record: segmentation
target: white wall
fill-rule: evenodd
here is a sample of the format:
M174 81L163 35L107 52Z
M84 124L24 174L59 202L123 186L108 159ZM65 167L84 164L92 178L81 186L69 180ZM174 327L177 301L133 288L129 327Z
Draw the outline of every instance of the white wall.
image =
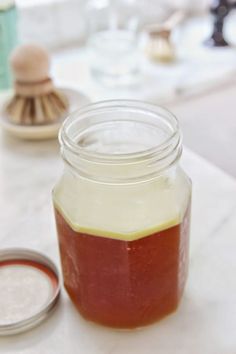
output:
M45 45L50 48L59 47L81 42L86 36L85 23L86 19L85 12L85 5L88 0L18 0L19 12L19 25L20 37L22 42L32 41L36 41ZM207 9L208 4L210 0L137 0L139 4L143 4L142 8L143 22L155 22L166 16L167 11L172 8L184 8L191 12L201 12Z

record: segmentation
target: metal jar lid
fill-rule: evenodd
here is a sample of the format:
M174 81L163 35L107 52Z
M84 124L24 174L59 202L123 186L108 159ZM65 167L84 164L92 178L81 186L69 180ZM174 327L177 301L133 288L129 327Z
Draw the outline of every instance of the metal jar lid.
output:
M57 268L51 260L40 253L28 249L18 248L0 250L0 336L14 334L26 331L36 326L49 316L58 302L60 294L60 282Z

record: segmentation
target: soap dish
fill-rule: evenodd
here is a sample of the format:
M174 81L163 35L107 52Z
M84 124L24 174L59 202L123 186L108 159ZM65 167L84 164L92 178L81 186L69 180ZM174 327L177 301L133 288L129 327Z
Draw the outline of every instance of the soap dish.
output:
M79 108L90 103L90 99L88 97L76 90L67 88L58 88L67 98L69 102L69 111L63 116L59 118L59 119L52 123L40 125L20 125L12 123L9 119L6 112L5 108L9 99L10 99L10 94L6 99L5 103L0 107L0 126L7 132L19 138L27 140L40 140L51 139L57 137L60 127L67 115Z

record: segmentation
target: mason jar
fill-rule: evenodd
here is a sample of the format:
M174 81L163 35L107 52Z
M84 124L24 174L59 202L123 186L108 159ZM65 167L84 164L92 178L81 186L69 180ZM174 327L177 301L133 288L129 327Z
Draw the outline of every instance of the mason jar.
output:
M60 134L61 154L65 164L64 172L53 192L53 197L65 288L76 307L86 319L108 326L120 328L133 328L149 324L176 310L182 295L187 276L190 217L191 182L179 164L182 150L181 135L177 119L169 111L154 105L137 101L115 100L95 103L87 106L69 116L61 128Z

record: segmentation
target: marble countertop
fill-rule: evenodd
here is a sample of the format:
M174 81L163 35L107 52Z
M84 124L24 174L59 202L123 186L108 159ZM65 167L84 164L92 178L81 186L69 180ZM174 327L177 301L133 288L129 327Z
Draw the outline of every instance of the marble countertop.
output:
M69 353L94 354L164 354L231 354L236 353L236 303L235 299L236 287L236 259L235 255L236 241L235 235L236 225L236 181L226 174L189 150L185 150L182 162L193 182L193 201L190 272L182 302L177 312L154 325L136 331L117 331L98 326L83 320L75 310L64 290L62 292L62 299L55 313L45 322L38 327L24 334L4 338L0 338L0 353L9 354L65 354ZM0 221L1 229L0 238L1 248L10 247L26 247L41 251L50 257L60 266L51 199L51 191L62 169L62 163L59 156L59 149L57 141L31 142L22 141L0 134Z
M227 25L225 29L227 39L232 45L231 47L221 48L208 48L203 43L209 37L212 30L212 21L209 16L195 17L187 20L174 32L173 41L175 43L177 59L173 63L163 64L158 62L154 64L146 58L142 44L140 47L139 59L140 63L140 73L139 78L136 82L129 86L123 87L106 87L98 83L92 76L90 72L89 53L85 47L63 50L58 52L53 55L52 75L58 85L73 87L80 90L91 98L92 101L119 98L125 98L145 100L161 104L167 104L182 100L186 100L190 96L207 92L230 82L235 82L236 75L236 41L235 37L236 29L236 13L233 12L227 21Z

